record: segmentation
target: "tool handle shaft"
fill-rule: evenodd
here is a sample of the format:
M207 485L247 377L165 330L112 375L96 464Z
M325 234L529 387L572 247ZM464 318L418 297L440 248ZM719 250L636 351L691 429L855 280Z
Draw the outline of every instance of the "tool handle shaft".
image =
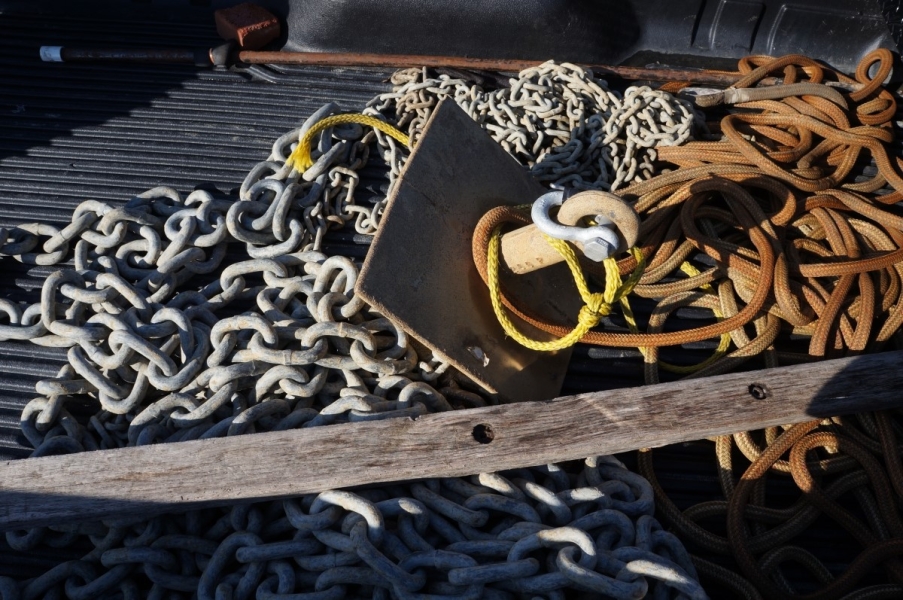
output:
M239 61L250 64L284 64L318 66L364 66L390 68L423 67L437 67L513 72L540 65L542 61L513 59L493 59L452 56L406 55L353 53L263 51L242 51L238 53ZM702 81L729 85L740 78L740 74L722 71L707 71L687 69L653 68L604 65L585 65L604 75L615 75L626 79L660 81Z
M124 62L193 64L197 66L226 66L233 58L244 64L254 64L393 68L426 67L513 72L540 65L540 61L508 59L492 59L451 56L405 55L329 52L247 51L233 52L230 44L208 49L100 49L41 46L41 58L46 62ZM741 73L709 70L670 68L658 68L589 64L585 65L601 76L614 76L629 80L663 82L681 82L729 87L742 77ZM828 81L827 85L850 91L860 89L862 85ZM759 82L759 86L782 85L782 78L769 77Z
M193 64L199 66L210 66L212 62L209 49L194 50L190 49L158 48L132 49L76 48L53 46L42 46L39 54L44 62L124 62Z

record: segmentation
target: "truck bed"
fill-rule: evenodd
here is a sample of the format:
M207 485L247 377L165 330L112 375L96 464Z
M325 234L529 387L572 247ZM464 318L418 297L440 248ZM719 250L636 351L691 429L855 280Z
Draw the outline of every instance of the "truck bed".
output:
M390 88L388 71L348 68L255 68L244 72L161 65L69 65L40 63L37 49L43 45L82 45L137 47L207 47L219 42L207 7L187 5L163 10L140 3L103 5L105 9L89 13L73 4L55 6L0 2L0 76L0 228L38 220L60 226L68 222L73 208L88 198L119 204L144 190L166 184L185 194L200 186L233 197L247 170L268 155L272 141L330 100L347 110L360 110L371 97ZM64 350L42 348L23 342L0 342L0 460L23 459L32 451L18 428L22 407L35 396L34 383L42 377L54 376L65 362ZM655 455L661 481L680 507L695 504L719 495L717 471L709 441L667 448ZM642 385L642 363L637 353L577 347L565 383L565 393ZM38 575L57 563L80 556L78 546L31 554L12 551L0 536L0 574L23 578ZM6 258L0 280L0 298L36 300L42 279L55 267L31 267ZM351 233L332 233L326 251L361 258L368 245ZM358 194L380 196L388 185L382 170L366 170ZM825 548L836 546L839 557L846 542L836 531L821 530L811 540ZM705 355L705 348L695 347L684 360Z

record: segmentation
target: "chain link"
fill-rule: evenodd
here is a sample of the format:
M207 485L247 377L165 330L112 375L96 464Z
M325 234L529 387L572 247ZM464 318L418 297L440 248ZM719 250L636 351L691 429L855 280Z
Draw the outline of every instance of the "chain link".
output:
M28 339L42 345L68 348L69 366L55 378L37 382L39 397L28 403L21 424L38 455L90 448L104 448L304 426L414 414L460 406L462 396L472 405L486 402L469 383L439 361L420 359L403 330L372 310L353 294L359 266L343 256L329 257L315 249L335 217L329 192L357 181L325 174L319 176L333 182L321 189L311 215L323 217L317 226L305 227L305 202L298 201L300 173L286 173L286 180L260 178L274 167L267 161L251 170L237 203L216 200L207 192L197 190L184 199L170 188L151 189L119 209L91 200L75 209L72 224L61 230L27 228L49 236L41 248L47 254L61 244L74 243L75 267L54 272L43 283L40 302L23 310L9 301L0 306L10 319L0 332L4 339ZM63 407L80 394L91 394L102 408L86 428L69 419ZM16 252L34 254L39 240L12 231ZM246 256L222 268L229 241L245 244ZM338 166L332 173L354 172ZM440 389L452 392L451 404Z

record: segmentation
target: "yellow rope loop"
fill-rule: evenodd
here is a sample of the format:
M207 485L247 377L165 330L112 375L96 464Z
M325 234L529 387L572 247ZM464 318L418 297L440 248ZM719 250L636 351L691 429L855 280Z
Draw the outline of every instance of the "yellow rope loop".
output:
M606 274L605 290L601 293L591 293L574 250L567 242L546 236L545 239L562 255L572 274L578 291L585 304L580 310L575 328L565 336L556 340L545 342L532 339L520 332L510 318L502 305L499 276L499 257L501 234L501 227L497 227L493 232L490 238L487 261L487 277L491 303L494 311L505 332L515 341L528 348L539 351L554 351L570 347L579 342L585 334L600 323L603 318L611 313L613 304L631 292L641 277L645 264L642 254L636 248L629 250L637 260L638 266L624 284L621 279L615 258L606 259L604 263Z
M372 127L386 134L395 139L406 147L410 147L410 141L407 135L390 124L374 117L361 114L351 113L329 116L319 121L307 131L291 154L286 160L286 163L301 172L305 171L313 165L311 157L311 145L316 136L326 129L336 125L355 123Z
M625 282L619 295L619 299L628 296L638 284L644 273L646 265L646 260L644 254L637 248L635 247L628 250L628 251L638 264ZM611 259L613 262L611 270L616 276L620 277L619 271L617 267L617 262Z

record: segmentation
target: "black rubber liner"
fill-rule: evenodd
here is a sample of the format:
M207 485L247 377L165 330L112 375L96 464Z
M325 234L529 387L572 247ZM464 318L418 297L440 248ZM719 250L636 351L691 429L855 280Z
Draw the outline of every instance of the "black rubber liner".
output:
M0 182L0 227L29 221L68 222L73 207L87 198L122 204L134 194L159 185L173 186L184 194L202 185L224 195L234 193L250 167L267 156L274 139L328 101L336 101L346 110L359 110L373 96L388 89L388 71L314 68L257 69L253 72L200 71L187 67L148 65L139 66L53 65L38 61L40 45L159 46L211 46L218 41L208 9L181 2L159 2L165 7L121 4L68 6L0 1ZM25 458L31 451L18 429L19 416L39 377L53 376L65 361L65 353L24 343L0 342L0 460ZM663 449L655 455L662 483L682 507L715 497L720 493L710 442L699 442ZM642 361L637 351L577 347L566 380L564 393L642 385ZM0 574L23 578L38 575L59 562L84 555L80 548L48 549L27 553L12 552L0 535ZM53 268L27 267L7 258L0 262L0 297L35 301L40 283ZM844 551L849 544L834 528L826 527L803 541L835 556L838 567L849 560ZM360 258L367 252L349 233L331 234L328 251ZM700 343L689 348L672 350L662 357L672 362L697 363L712 348ZM359 193L365 198L385 190L386 182L380 169L365 169ZM688 309L678 314L685 323L701 318L700 314Z
M495 58L509 58L640 65L655 62L672 65L713 66L713 60L739 58L748 54L778 55L800 53L818 57L843 70L853 70L861 57L876 47L896 48L900 41L900 0L519 0L483 0L479 2L455 0L257 0L288 22L288 33L279 41L286 49L325 52L374 52L396 54L429 54ZM132 0L137 4L218 8L237 4L242 0Z
M666 64L687 64L694 59L735 59L750 54L781 55L795 53L817 56L842 70L853 70L863 55L877 47L895 48L895 33L887 23L900 3L874 0L544 0L461 2L457 0L358 0L350 3L330 0L269 0L268 5L276 12L286 13L289 25L287 48L305 50L454 55L493 58L546 59L609 64L660 62Z

